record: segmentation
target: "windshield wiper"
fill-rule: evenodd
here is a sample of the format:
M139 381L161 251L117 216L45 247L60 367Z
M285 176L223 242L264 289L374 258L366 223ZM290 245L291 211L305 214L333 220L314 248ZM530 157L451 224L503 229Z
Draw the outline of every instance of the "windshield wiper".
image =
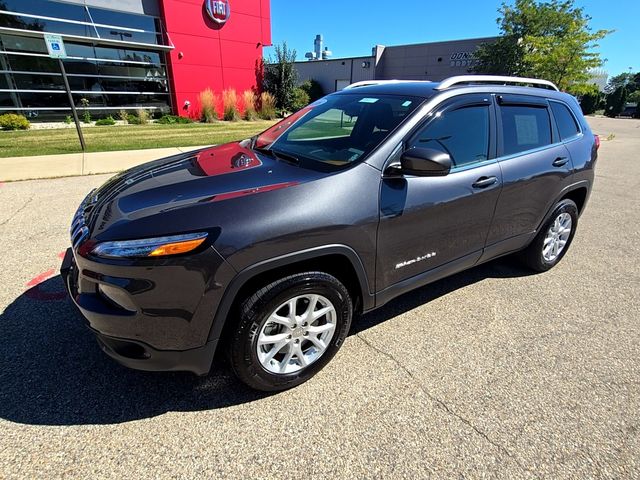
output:
M267 147L257 147L254 145L250 148L255 151L274 158L279 159L284 161L295 165L299 165L300 161L297 157L289 153L271 148Z
M300 161L297 157L290 154L286 152L280 151L281 150L270 149L270 152L280 159L286 161L295 165L299 165Z

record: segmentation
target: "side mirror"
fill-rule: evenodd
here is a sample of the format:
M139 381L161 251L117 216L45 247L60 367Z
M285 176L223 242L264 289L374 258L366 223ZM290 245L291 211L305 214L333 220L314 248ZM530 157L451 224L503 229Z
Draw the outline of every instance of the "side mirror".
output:
M443 176L449 173L453 163L449 154L440 150L429 148L423 148L415 147L407 150L403 153L400 160L402 172L407 174L419 176Z

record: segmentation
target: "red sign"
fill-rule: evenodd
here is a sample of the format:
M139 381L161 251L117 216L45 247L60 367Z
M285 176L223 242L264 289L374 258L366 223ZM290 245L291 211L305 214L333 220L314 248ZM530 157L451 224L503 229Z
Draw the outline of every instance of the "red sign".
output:
M219 24L224 24L228 19L230 15L230 8L228 0L206 0L205 4L207 13L211 19L215 22Z

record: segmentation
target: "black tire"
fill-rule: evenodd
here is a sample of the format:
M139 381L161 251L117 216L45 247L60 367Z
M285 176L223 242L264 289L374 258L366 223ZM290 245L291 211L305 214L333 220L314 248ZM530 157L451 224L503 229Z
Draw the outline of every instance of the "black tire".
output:
M520 257L525 266L537 272L544 272L552 268L561 260L568 250L570 246L576 231L578 223L578 209L575 203L569 199L563 199L555 207L552 213L547 220L542 226L534 239L528 247L522 251ZM544 244L547 233L553 225L555 221L562 213L566 213L570 215L571 219L571 230L566 243L555 259L549 260L545 259L543 252Z
M352 300L346 287L334 277L322 272L313 271L291 275L273 282L253 294L240 303L238 314L240 320L231 335L228 351L229 362L235 374L242 382L255 389L265 391L279 391L294 387L308 380L325 366L332 358L341 346L349 331L353 313ZM329 300L335 308L335 330L323 354L307 366L293 373L273 373L265 368L258 357L258 337L268 318L274 310L291 298L306 294L318 294ZM301 347L305 340L301 336Z

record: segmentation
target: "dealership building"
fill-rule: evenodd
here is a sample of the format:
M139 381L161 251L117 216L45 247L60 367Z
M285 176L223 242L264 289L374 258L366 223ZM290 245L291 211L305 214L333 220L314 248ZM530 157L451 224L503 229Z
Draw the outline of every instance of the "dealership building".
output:
M407 45L389 46L376 45L372 50L371 55L336 59L326 59L325 50L322 45L322 35L317 35L314 46L315 51L307 53L308 61L295 62L295 66L300 84L309 79L314 79L320 83L325 93L329 93L339 90L352 83L361 81L398 79L439 81L450 76L468 74L474 63L473 54L480 44L495 41L496 37L490 37Z
M240 92L256 86L257 68L263 55L263 47L271 44L270 1L265 0L0 0L0 113L19 112L32 119L60 119L71 113L59 63L49 57L44 39L46 34L54 33L62 36L67 56L63 61L75 105L87 108L95 118L127 109L143 108L166 112L197 115L198 94L207 87L218 93L231 87Z

